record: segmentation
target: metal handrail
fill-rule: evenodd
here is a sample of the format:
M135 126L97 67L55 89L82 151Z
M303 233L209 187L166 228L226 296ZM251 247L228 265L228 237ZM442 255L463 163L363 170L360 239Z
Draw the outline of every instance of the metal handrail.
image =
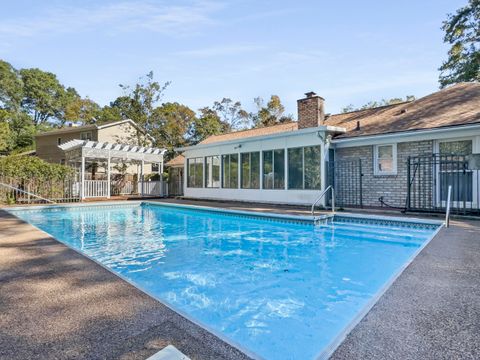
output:
M448 187L447 199L446 210L445 227L449 227L450 214L451 198L451 193L452 187L450 184Z
M0 186L3 186L13 190L19 192L29 195L47 202L49 203L56 204L56 202L49 199L44 198L40 196L18 188L4 183L0 183Z
M334 214L335 210L335 193L334 189L330 184L319 196L312 205L311 209L311 213L313 218L315 217L315 207L319 201L323 198L328 191L331 190L332 194L332 214Z

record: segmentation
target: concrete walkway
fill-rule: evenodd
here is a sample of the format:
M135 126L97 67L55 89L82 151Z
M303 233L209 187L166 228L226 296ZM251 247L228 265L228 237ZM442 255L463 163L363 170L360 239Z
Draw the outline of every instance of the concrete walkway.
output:
M244 355L209 333L188 321L96 264L35 229L0 210L0 359L91 358L144 359L171 343L192 359L246 359ZM437 236L417 257L344 341L333 355L334 359L480 359L480 221L454 221L451 228L442 230ZM308 208L282 207L256 204L197 202L181 202L253 211L274 212L304 215L309 213Z

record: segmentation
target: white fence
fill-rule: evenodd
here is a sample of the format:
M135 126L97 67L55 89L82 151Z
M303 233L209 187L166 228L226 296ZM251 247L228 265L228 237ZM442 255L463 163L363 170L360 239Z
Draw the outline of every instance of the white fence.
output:
M166 196L168 192L168 184L163 182L164 181L145 181L143 182L138 182L138 193L143 196Z
M108 181L106 180L85 180L84 183L84 198L104 197L108 197Z
M113 184L111 184L111 195L132 195L154 197L163 197L168 195L168 183L161 181L145 181L143 182L128 182L121 188L119 193L115 194L113 190ZM108 191L108 180L84 180L84 198L105 198L109 196ZM80 187L82 183L78 182L72 185L75 190Z
M134 193L135 187L135 183L132 181L127 181L119 190L119 195L129 195Z

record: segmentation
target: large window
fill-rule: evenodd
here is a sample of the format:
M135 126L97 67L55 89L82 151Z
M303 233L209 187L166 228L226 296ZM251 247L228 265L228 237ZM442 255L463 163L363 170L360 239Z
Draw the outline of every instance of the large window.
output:
M203 187L203 158L191 158L187 160L187 172L188 170L187 179L187 186L194 188L199 188Z
M310 147L304 147L304 189L321 189L321 153L320 146L312 146Z
M238 188L238 154L231 154L227 155L223 155L222 158L223 165L222 188Z
M220 186L220 156L210 156L205 158L205 162L206 166L205 170L206 174L205 175L206 179L205 184L206 182L206 187L211 188L219 188Z
M288 149L288 189L321 189L321 151L320 146L311 146L309 147L304 147Z
M245 189L259 189L260 185L260 152L252 152L250 153L241 153L241 187Z
M263 152L263 189L284 189L285 183L285 164L284 160L285 152L282 148L277 150L271 150Z
M386 144L384 145L378 145L374 146L374 175L394 175L397 173L396 152L396 144Z

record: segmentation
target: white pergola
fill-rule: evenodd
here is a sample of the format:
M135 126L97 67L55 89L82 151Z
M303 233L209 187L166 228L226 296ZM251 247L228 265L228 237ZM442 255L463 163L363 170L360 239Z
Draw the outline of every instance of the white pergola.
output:
M83 200L85 197L85 169L86 159L106 160L107 164L107 197L110 197L111 173L111 161L137 162L141 163L141 179L143 179L144 167L144 163L154 163L159 164L159 173L163 174L163 160L166 149L138 146L134 145L92 141L74 139L58 146L65 152L67 162L77 161L81 163L80 172L81 184L80 193Z

